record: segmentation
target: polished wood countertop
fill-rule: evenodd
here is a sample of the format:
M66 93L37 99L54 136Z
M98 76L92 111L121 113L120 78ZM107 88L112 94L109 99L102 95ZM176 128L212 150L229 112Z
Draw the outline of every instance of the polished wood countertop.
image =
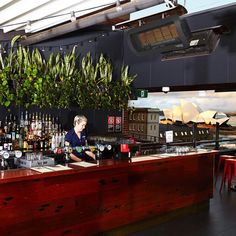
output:
M154 162L158 162L160 163L168 161L175 161L183 159L187 157L196 156L200 156L208 154L215 154L219 152L215 150L207 152L205 151L195 152L191 152L184 154L167 153L159 154L154 154L146 156L132 157L131 160L117 160L111 159L99 160L96 166L86 167L78 166L70 164L66 164L72 169L68 170L56 171L51 172L43 173L33 170L29 168L23 168L7 170L0 170L0 183L3 183L15 181L21 181L25 179L43 178L53 176L58 176L68 174L72 174L80 172L95 171L101 171L105 169L116 168L129 165L131 166L133 165L148 164Z

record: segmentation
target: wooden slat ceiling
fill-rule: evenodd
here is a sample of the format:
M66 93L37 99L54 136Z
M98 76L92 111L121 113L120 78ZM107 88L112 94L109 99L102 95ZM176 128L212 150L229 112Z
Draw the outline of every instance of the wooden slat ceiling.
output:
M92 0L38 0L0 0L0 27L3 31L5 33L15 30L24 30L28 33L33 33L41 31L69 21L71 20L71 13L73 12L76 18L80 18L86 15L95 14L99 11L116 5L116 1L112 0L104 0L100 1ZM27 26L27 22L31 24L30 30ZM130 1L127 0L120 2L123 4Z
M25 32L24 38L22 42L23 45L28 45L36 43L84 28L96 25L107 25L111 26L123 22L128 21L131 13L150 7L161 4L166 2L166 0L122 0L124 1L111 0L63 0L0 0L0 28L4 34L12 32L22 31ZM71 15L74 14L76 18L72 21ZM173 0L167 0L171 2Z

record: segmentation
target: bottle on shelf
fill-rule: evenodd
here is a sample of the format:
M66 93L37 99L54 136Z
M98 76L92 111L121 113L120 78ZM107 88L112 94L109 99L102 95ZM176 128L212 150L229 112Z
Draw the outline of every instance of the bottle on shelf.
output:
M4 128L2 126L2 121L0 121L0 151L4 150L3 149L4 140L5 134Z
M9 150L22 149L23 151L32 150L42 150L64 146L64 139L65 135L62 131L62 126L59 121L59 117L51 114L46 114L39 112L31 113L26 110L25 112L21 111L17 123L17 116L13 114L10 114L5 117L4 123L4 127L2 127L2 122L0 122L0 137L2 133L3 134L0 141L0 150L2 145L4 150Z
M26 109L25 115L24 126L27 127L28 127L29 123L28 116L28 111Z
M3 135L5 132L4 127L2 125L2 121L0 121L0 135Z
M36 132L36 127L35 116L33 112L32 117L30 124L30 129L32 133L32 135L35 135L36 134L35 130Z
M4 126L4 130L6 134L8 131L8 116L6 116L5 119Z
M5 134L3 137L3 150L8 150L8 138Z
M12 124L11 131L11 136L13 143L16 139L16 130L17 126L16 128L17 124L16 121L16 117L14 114L12 117L12 121L11 126Z
M48 133L51 134L52 132L52 118L50 114L49 113L48 122Z
M8 133L12 131L12 126L13 122L12 119L12 115L10 112L7 125L8 129Z
M24 115L23 111L22 110L20 117L20 128L24 127L25 126Z

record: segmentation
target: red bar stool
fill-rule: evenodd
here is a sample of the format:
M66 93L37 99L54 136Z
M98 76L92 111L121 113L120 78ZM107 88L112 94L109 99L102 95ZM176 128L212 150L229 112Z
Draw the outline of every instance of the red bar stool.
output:
M221 166L222 164L224 167L224 161L227 159L232 159L236 158L236 156L228 155L220 155L219 158L216 172L215 177L215 184L217 181L217 179L219 175Z
M230 190L232 182L232 176L236 177L236 159L225 159L224 168L222 176L221 184L220 189L220 193L224 184L225 186L226 177L228 174L228 190Z

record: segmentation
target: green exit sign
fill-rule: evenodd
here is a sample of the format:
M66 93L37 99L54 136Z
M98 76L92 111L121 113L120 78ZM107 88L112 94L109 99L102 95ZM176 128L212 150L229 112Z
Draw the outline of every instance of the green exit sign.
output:
M139 89L138 91L137 89L137 97L144 98L146 98L148 95L148 90L143 90Z

